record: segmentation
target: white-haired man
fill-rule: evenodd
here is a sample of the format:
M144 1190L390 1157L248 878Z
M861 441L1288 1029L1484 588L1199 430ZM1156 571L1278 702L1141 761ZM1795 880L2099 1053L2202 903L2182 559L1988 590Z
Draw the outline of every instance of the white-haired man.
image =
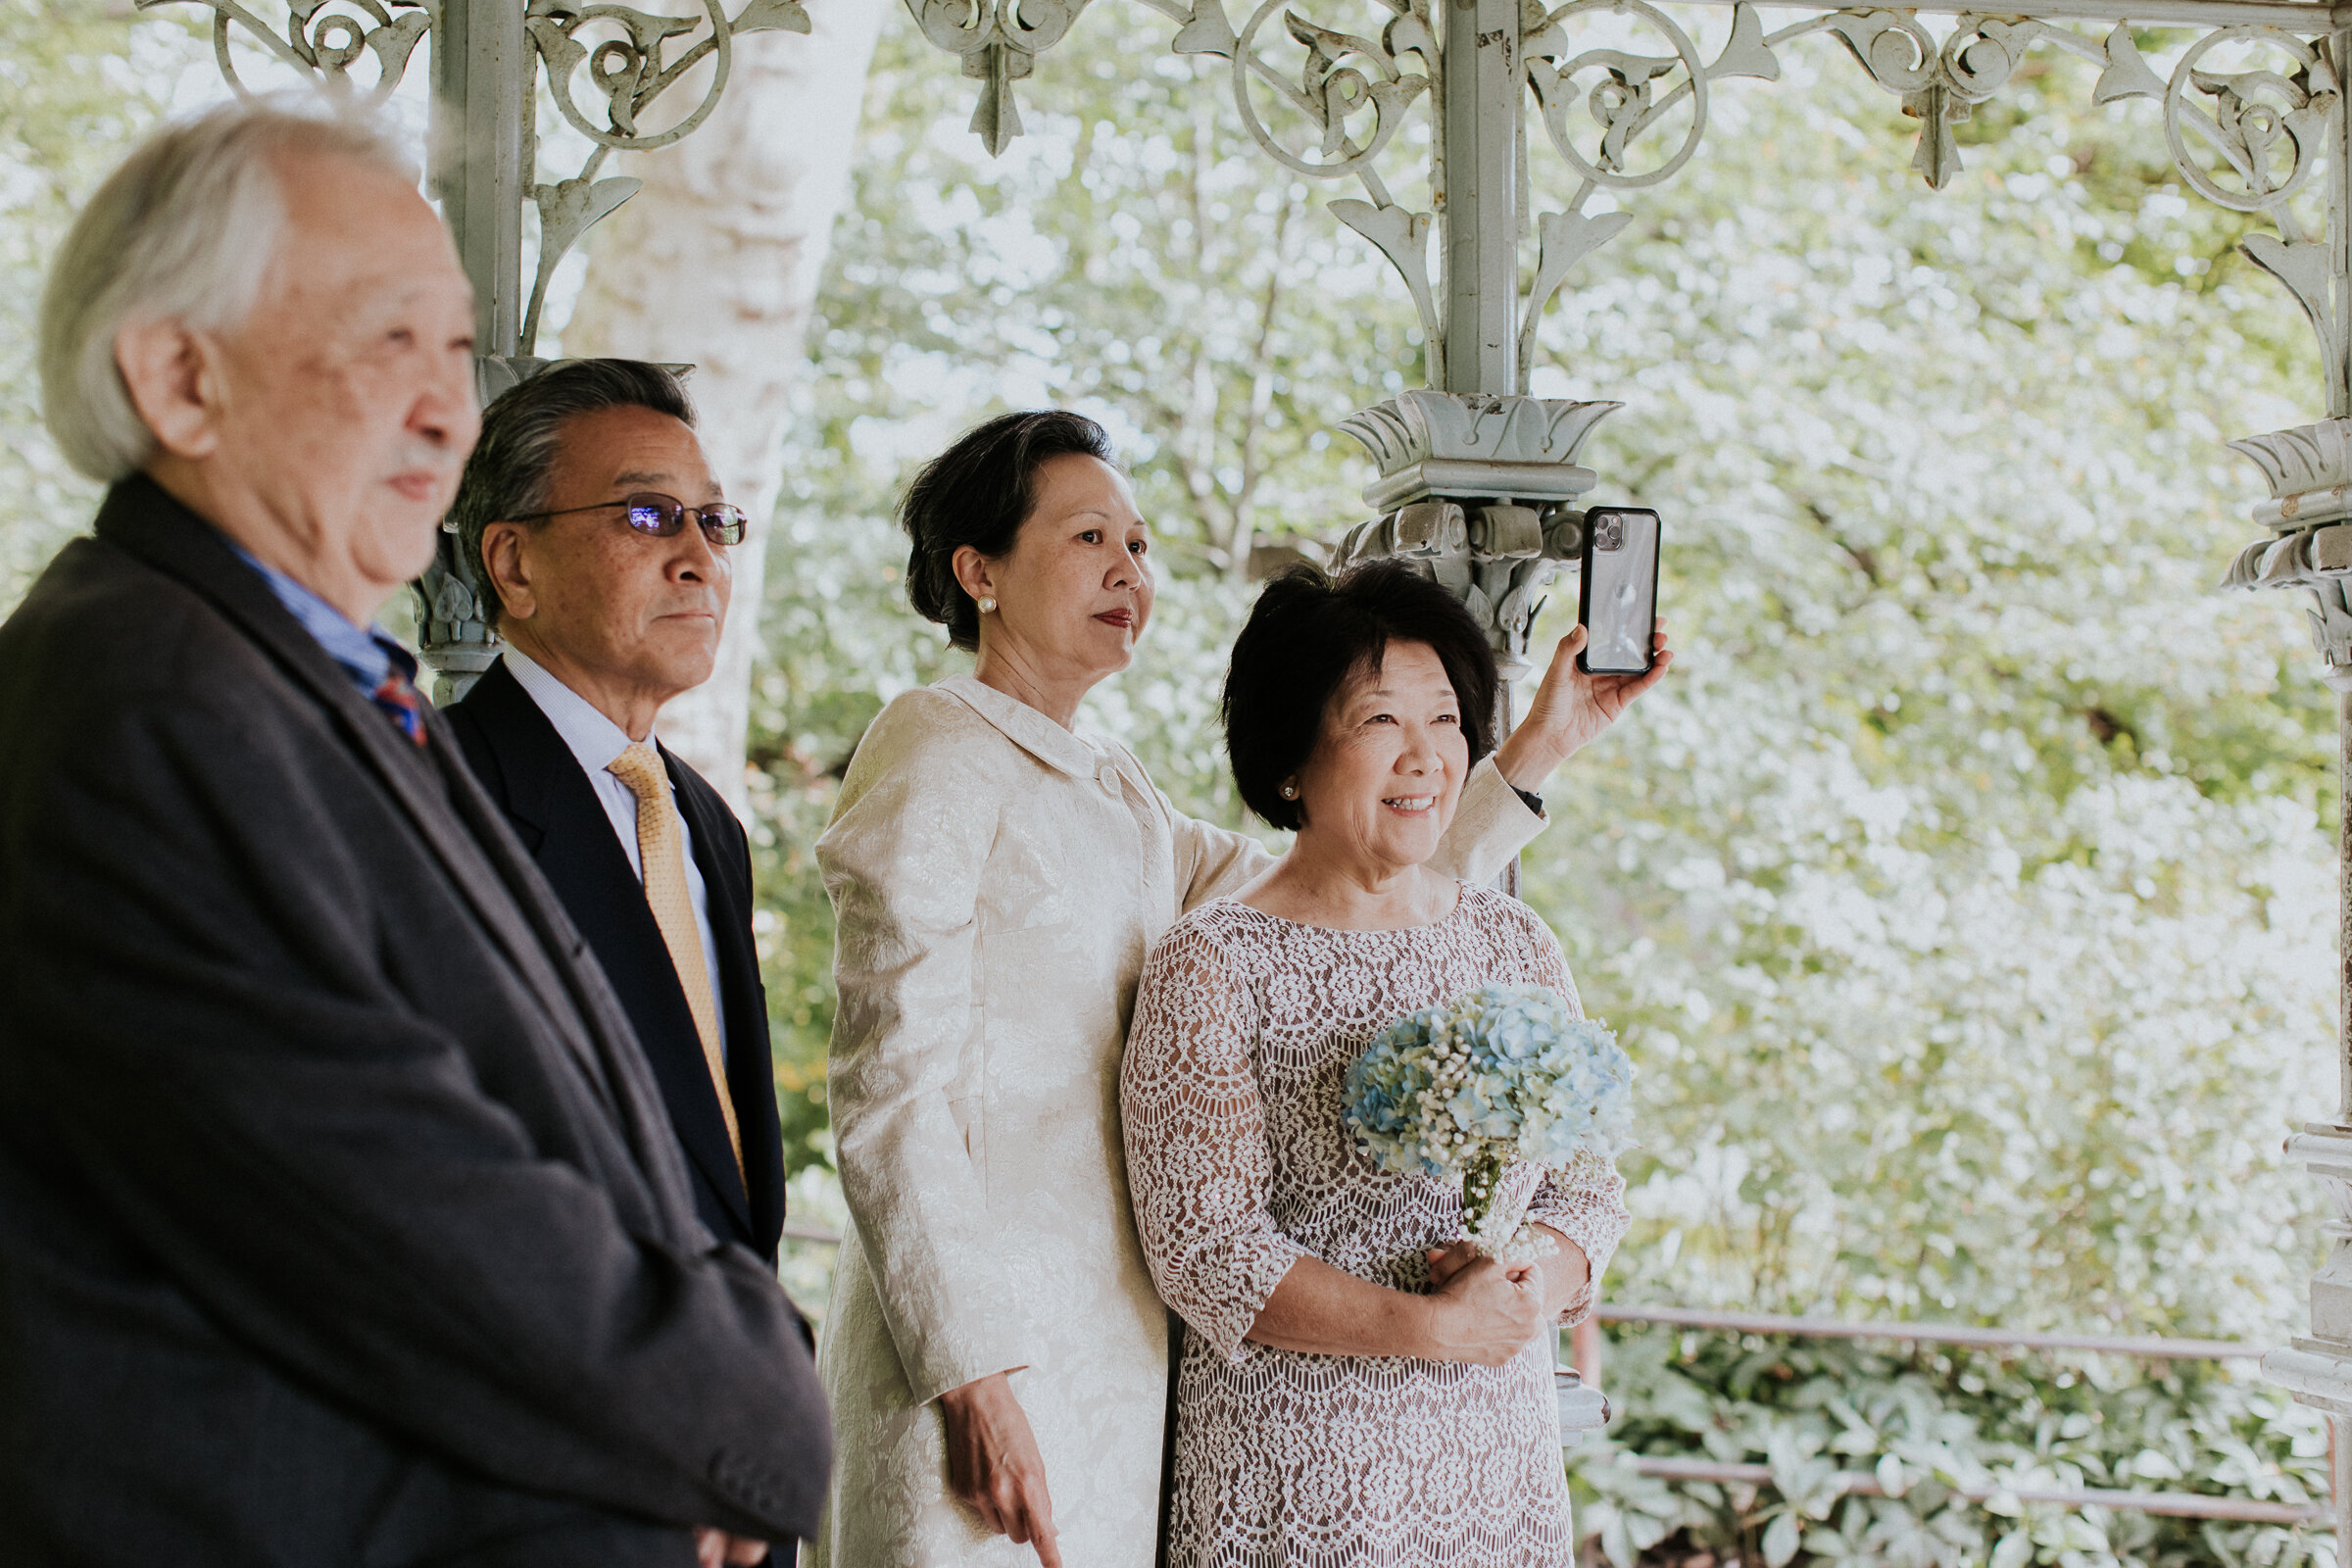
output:
M13 1564L621 1565L759 1560L762 1544L812 1529L828 1457L824 1411L794 1315L771 1275L703 1228L652 1076L601 971L410 682L413 666L370 616L425 561L475 432L468 284L400 155L365 122L264 106L226 109L159 133L97 192L57 259L42 318L41 366L51 430L75 465L113 484L92 537L68 546L0 631L0 1560Z

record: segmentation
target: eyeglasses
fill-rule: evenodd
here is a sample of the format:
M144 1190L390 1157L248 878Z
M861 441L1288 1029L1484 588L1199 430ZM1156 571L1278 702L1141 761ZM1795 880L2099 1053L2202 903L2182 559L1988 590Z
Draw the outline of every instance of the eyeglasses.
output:
M691 509L667 494L636 493L620 499L544 513L519 514L513 521L540 520L560 515L615 508L624 509L624 520L632 530L651 537L671 537L677 534L689 518L697 522L709 544L730 546L742 543L748 528L748 518L740 509L724 502Z

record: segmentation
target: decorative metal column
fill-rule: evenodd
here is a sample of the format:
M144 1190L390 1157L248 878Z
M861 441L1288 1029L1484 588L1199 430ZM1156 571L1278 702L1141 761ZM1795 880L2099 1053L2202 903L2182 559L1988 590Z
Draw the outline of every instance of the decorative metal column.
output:
M439 13L432 52L433 117L430 182L476 296L477 344L481 355L505 361L521 352L522 211L530 192L534 59L525 35L523 12L510 0L467 4L450 0Z
M1508 396L1520 391L1516 348L1519 246L1526 227L1521 199L1523 153L1520 9L1515 0L1444 0L1439 90L1442 147L1438 157L1437 206L1444 224L1445 387L1451 394Z
M238 64L258 57L280 76L291 74L340 102L379 105L397 89L418 43L431 38L432 127L427 177L477 297L477 392L484 403L547 366L534 352L542 308L556 267L587 230L642 188L634 176L597 177L612 151L654 151L690 133L708 118L727 84L734 38L760 30L810 30L801 0L746 0L731 21L720 0L699 0L700 17L663 16L598 0L278 0L284 24L274 28L240 0L135 0L140 9L196 3L212 10L216 58L232 92L252 95ZM415 585L421 656L436 672L435 702L453 702L497 658L498 646L478 590L445 531L435 562ZM542 85L548 102L592 148L577 174L540 184L536 123ZM712 67L703 97L674 122L656 130L644 122L659 99L708 59ZM599 103L595 119L575 101L575 79L583 64ZM532 270L524 269L526 207L538 220ZM374 64L372 82L352 74L362 60Z
M2226 124L2250 136L2247 188L2261 196L2267 184L2289 190L2321 163L2326 233L2316 239L2300 234L2282 197L2264 206L2279 221L2280 237L2250 239L2246 253L2294 292L2320 338L2329 418L2317 423L2230 443L2263 471L2272 498L2252 509L2253 520L2275 536L2242 550L2227 576L2228 587L2294 589L2305 594L2323 679L2338 694L2339 911L2338 1111L2333 1121L2308 1124L2286 1147L2327 1192L2332 1216L2323 1225L2331 1250L2310 1281L2310 1333L2263 1358L2264 1375L2328 1417L2338 1562L2352 1561L2352 123L2341 99L2342 69L2352 58L2352 31L2337 30L2323 40L2289 45L2303 64L2282 99L2272 89L2278 127L2241 112ZM2273 180L2274 153L2283 141L2291 154L2284 180Z
M1520 251L1528 228L1523 9L1517 0L1437 0L1442 7L1434 90L1433 207L1442 227L1440 318L1427 369L1443 390L1412 392L1353 416L1340 426L1372 454L1381 473L1363 494L1379 516L1348 533L1337 555L1344 562L1394 556L1417 562L1461 596L1489 631L1509 678L1527 673L1527 634L1544 582L1582 548L1582 515L1568 505L1597 482L1574 458L1597 420L1621 404L1540 401L1522 395L1527 364L1521 353ZM1379 212L1363 215L1360 203L1334 203L1337 214L1380 245ZM1412 281L1401 246L1381 245ZM1507 687L1497 729L1506 733L1511 719Z
M2305 593L2323 679L2338 694L2339 914L2338 1111L2333 1121L2308 1124L2286 1148L2328 1194L2331 1214L2324 1226L2330 1250L2310 1284L2310 1334L2264 1357L2264 1375L2327 1416L2330 1427L2338 1562L2352 1561L2352 603L2345 594L2352 577L2352 121L2338 102L2327 127L2328 233L2325 242L2306 245L2298 293L2321 338L2330 418L2319 423L2230 443L2262 468L2272 499L2252 509L2255 521L2278 535L2241 553L2229 575L2231 586L2297 589ZM2338 71L2352 56L2352 32L2338 31L2327 40L2326 60Z
M538 367L522 362L522 215L532 168L535 61L525 34L523 11L508 0L443 0L433 45L431 167L428 178L476 297L477 395L484 404ZM451 530L442 530L434 560L415 585L420 657L437 674L433 696L440 705L456 701L497 660L499 648L480 587L474 582Z

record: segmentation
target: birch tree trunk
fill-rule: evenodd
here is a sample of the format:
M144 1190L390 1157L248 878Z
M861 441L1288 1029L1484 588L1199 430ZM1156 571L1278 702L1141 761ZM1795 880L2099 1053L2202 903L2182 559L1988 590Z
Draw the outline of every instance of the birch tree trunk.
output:
M868 69L887 0L809 0L812 33L759 32L737 41L727 92L709 122L677 144L613 170L642 176L647 186L602 224L593 239L585 286L562 339L566 357L610 355L696 366L689 387L697 408L701 440L728 496L753 517L751 533L733 552L736 574L732 607L710 681L671 703L662 716L662 739L743 809L751 671L757 654L767 543L783 477L781 451L792 394L805 363L805 334L827 255L832 222L844 203Z

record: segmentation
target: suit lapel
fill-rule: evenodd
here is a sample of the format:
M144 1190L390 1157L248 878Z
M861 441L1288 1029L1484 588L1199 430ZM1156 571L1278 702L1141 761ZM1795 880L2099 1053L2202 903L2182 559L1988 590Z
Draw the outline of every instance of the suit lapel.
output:
M622 1086L612 1110L649 1180L661 1190L669 1214L681 1216L694 1212L664 1101L628 1019L559 895L556 899L532 899L523 906L548 954L563 954L567 961L563 978L577 1016L583 1021L603 1081ZM500 814L444 730L431 747L435 762L443 770L452 800L513 886L547 887L500 819Z
M507 813L539 871L587 941L627 1016L668 1109L674 1138L749 1235L754 1220L696 1028L662 933L594 786L560 732L501 661L485 674L457 710L493 761ZM713 924L720 919L713 889Z
M100 513L96 531L103 538L199 593L263 650L288 678L325 710L398 804L480 922L554 1019L567 1049L610 1112L619 1109L606 1063L582 1031L561 1026L579 1013L570 991L549 962L550 953L568 951L563 943L546 943L523 913L540 900L528 883L495 875L492 858L503 830L485 819L467 822L471 834L455 831L468 798L480 805L469 778L450 779L447 736L437 715L425 715L429 746L420 750L359 693L344 673L211 526L141 475L118 484Z
M694 856L705 882L729 1031L728 1076L731 1098L737 1110L753 1233L764 1250L773 1241L783 1220L782 1151L763 990L752 928L752 893L741 826L713 789L664 749L662 754L677 803L691 832Z

